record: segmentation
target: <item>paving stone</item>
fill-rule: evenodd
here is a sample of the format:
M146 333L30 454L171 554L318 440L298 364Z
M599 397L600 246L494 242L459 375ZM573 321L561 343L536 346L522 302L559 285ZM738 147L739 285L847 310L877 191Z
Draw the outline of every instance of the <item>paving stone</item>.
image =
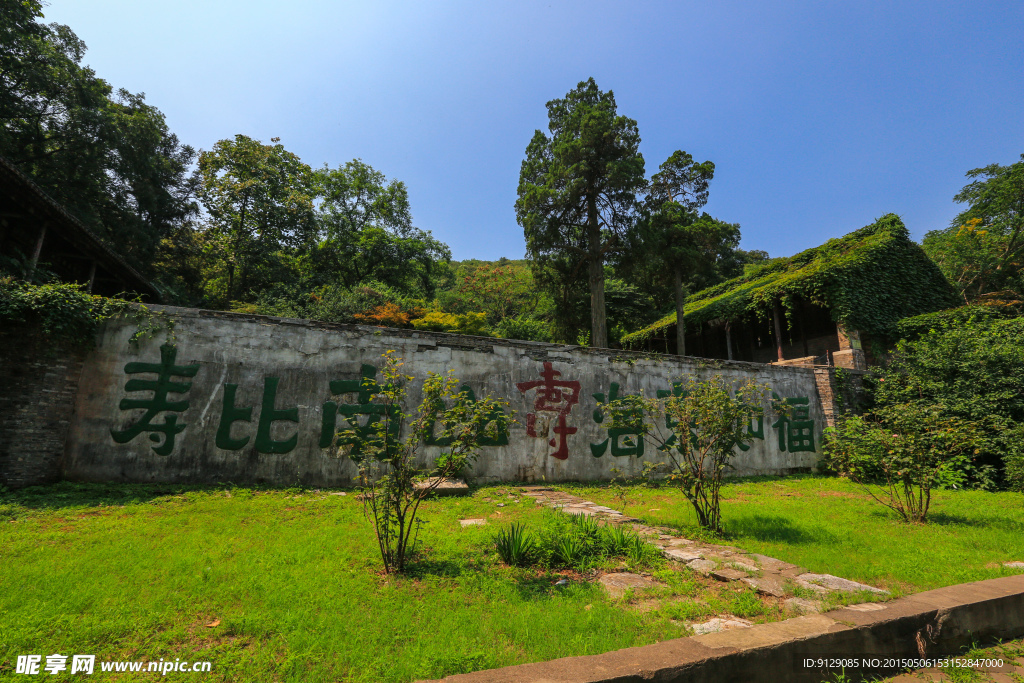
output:
M753 577L743 578L742 581L756 589L758 593L780 598L784 597L788 594L785 585L783 578L774 574L766 574L760 577Z
M728 568L722 568L712 572L711 576L717 580L725 582L738 580L749 577L747 573L736 569Z
M682 538L674 538L670 540L668 545L673 546L690 546L694 545L694 541L688 539Z
M1009 562L1005 562L1001 565L1008 568L1020 569L1024 569L1024 562L1018 561L1013 561Z
M470 526L480 525L484 525L487 523L485 519L460 519L459 522L463 528Z
M759 571L759 567L733 559L728 562L729 565L733 567L740 570L753 573Z
M720 618L716 617L704 623L696 624L691 627L696 635L701 635L735 629L752 627L753 623L737 617L725 618Z
M667 558L685 563L700 559L702 556L698 553L687 550L683 550L679 548L667 548L663 550L663 555Z
M882 610L887 608L886 604L876 603L859 603L861 604L849 605L844 608L845 609L861 612L866 612Z
M826 595L832 592L832 589L812 583L796 577L794 580L795 585L812 591L819 595Z
M573 515L582 516L593 516L597 514L594 511L586 508L576 507L565 507L561 509L565 513Z
M617 598L622 596L628 589L640 590L658 587L660 584L646 577L632 573L624 572L622 573L616 573L606 574L600 577L598 581L604 587L611 597Z
M706 575L715 569L717 565L715 562L704 559L697 559L686 564L687 567L699 573Z
M810 600L802 598L791 598L784 601L785 608L804 614L809 614L820 613L822 608L822 602L815 600Z
M432 491L433 495L440 496L465 495L469 494L469 487L463 480L451 478L437 478L433 477L414 484L414 489L418 491L428 488L435 483L438 485Z
M797 568L797 566L768 556L757 554L751 554L751 558L753 559L765 569L776 571L780 571Z
M832 590L847 591L869 591L878 594L884 594L888 596L889 592L875 587L827 574L818 574L807 573L799 575L798 579L819 585Z

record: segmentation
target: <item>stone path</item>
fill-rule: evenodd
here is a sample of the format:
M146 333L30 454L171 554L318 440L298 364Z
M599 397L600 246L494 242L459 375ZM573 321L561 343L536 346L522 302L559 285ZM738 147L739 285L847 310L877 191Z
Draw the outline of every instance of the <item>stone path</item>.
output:
M568 514L590 516L609 524L628 525L636 532L661 549L665 557L696 572L723 582L742 582L754 588L759 594L785 599L785 607L804 614L821 611L821 601L793 597L793 588L801 588L821 596L838 591L852 592L866 591L879 595L889 595L888 591L827 574L808 573L806 569L768 556L746 553L735 547L697 542L677 535L671 528L646 526L639 519L627 516L611 508L599 505L568 493L541 486L522 487L523 495L533 498L537 504L544 505ZM726 620L718 619L692 627L707 632L741 627L750 623L735 618ZM873 602L854 608L873 609ZM618 574L617 584L626 581Z

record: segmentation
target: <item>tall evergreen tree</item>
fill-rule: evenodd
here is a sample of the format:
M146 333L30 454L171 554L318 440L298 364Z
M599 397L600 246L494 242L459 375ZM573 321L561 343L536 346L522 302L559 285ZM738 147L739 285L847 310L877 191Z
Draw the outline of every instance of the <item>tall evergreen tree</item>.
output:
M637 211L637 193L645 187L644 160L638 149L640 138L635 120L618 115L613 91L602 92L592 77L580 83L562 99L547 102L550 136L537 129L528 147L521 168L516 209L518 223L524 230L529 255L540 263L570 259L587 268L591 303L591 346L608 347L607 323L604 293L604 265L610 253L622 244L623 238L634 225Z

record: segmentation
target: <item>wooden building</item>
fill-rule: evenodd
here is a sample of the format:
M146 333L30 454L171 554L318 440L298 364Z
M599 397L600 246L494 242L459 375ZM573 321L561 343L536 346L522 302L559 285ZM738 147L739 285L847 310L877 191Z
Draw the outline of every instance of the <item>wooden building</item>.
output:
M161 298L159 290L68 211L36 185L28 176L6 159L0 156L0 252L10 265L16 263L22 277L29 280L38 268L55 274L61 282L81 282L89 292L106 296L127 295L140 296L143 301L159 302Z
M864 370L895 338L897 321L906 317L945 309L957 305L956 295L935 264L910 237L900 218L890 213L869 226L788 258L778 258L748 269L744 275L691 295L685 305L686 355L708 358L803 365L829 365ZM676 317L674 312L650 326L622 338L624 347L676 354Z

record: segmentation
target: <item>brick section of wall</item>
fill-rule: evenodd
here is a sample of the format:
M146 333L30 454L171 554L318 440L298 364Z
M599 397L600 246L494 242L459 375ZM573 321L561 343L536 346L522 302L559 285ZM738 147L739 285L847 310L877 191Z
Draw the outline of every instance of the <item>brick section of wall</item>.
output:
M834 427L838 416L846 412L859 412L863 394L863 378L866 372L862 371L843 369L846 378L841 384L837 376L837 367L816 367L814 370L816 386L827 426Z
M0 339L0 484L13 488L53 482L60 479L65 440L74 411L75 399L87 350L58 347L36 335L1 334Z

